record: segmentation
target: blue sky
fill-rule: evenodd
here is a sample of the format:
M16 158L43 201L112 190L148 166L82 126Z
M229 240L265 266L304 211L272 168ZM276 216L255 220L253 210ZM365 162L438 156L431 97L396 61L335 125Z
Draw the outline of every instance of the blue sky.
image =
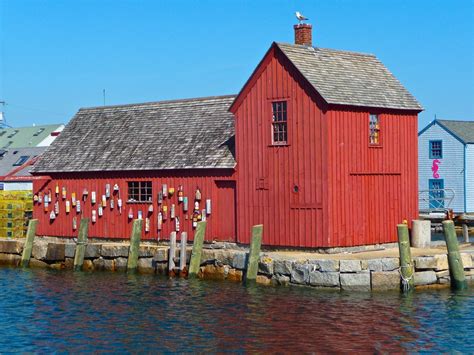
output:
M118 104L237 93L273 41L293 42L294 11L298 10L310 18L313 29L314 46L374 53L385 64L425 107L419 122L420 129L435 117L474 120L474 0L454 1L363 1L336 0L304 1L217 1L71 0L0 0L0 100L8 102L4 109L8 123L14 127L34 124L67 122L80 107L103 105L102 90L106 89L106 104Z

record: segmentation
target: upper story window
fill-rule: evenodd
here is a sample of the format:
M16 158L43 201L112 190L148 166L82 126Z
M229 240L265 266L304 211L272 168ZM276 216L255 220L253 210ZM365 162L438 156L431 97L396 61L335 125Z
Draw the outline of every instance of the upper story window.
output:
M288 139L287 132L287 101L278 101L272 103L272 111L273 115L272 118L272 122L273 144L277 145L280 144L287 144Z
M12 165L16 166L20 166L27 162L29 158L29 156L20 156L20 158Z
M431 140L429 143L429 153L430 159L438 159L442 158L442 140Z
M379 115L374 114L370 114L369 117L369 144L372 145L379 145L380 143L380 122Z
M152 181L132 181L128 183L128 202L152 202Z

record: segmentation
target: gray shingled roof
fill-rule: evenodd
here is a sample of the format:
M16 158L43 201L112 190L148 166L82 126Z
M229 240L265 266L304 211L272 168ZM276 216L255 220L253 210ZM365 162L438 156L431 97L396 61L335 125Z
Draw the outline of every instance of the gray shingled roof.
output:
M328 49L318 48L300 45L277 43L277 45L288 58L323 98L327 103L331 104L411 110L423 110L422 106L416 100L393 75L374 55Z
M174 169L219 168L233 168L235 164L232 149L232 138L234 134L234 125L233 116L228 110L235 96L212 97L116 106L110 106L80 109L61 134L43 155L40 161L35 164L33 172L38 173L96 171L147 170Z
M474 121L469 121L447 120L436 120L438 122L449 130L456 135L465 143L474 144Z
M19 167L27 162L32 160L34 157L39 156L45 151L46 147L29 147L25 148L20 148L4 150L0 150L0 176L4 176L8 174ZM31 165L15 173L14 176L30 176ZM19 165L14 164L19 161L21 156L29 157L23 164Z

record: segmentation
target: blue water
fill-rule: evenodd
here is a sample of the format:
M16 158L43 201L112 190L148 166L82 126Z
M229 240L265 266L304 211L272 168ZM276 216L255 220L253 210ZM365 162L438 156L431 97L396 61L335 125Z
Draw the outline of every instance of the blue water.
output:
M70 271L28 270L0 267L0 351L69 352L103 351L118 352L181 352L185 351L240 352L308 352L385 351L389 352L410 351L449 351L474 352L474 291L455 293L447 289L419 291L406 297L398 293L352 294L295 287L246 287L232 282L190 281L177 279L169 280L163 277L112 273L74 273Z

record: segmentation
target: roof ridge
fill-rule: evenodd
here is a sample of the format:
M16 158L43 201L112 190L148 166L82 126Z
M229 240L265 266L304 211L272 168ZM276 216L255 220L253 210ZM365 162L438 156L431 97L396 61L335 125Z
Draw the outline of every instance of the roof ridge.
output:
M138 103L123 104L113 105L99 106L83 107L79 109L79 111L94 110L102 109L119 108L133 107L151 105L159 104L178 103L182 103L194 101L205 101L215 99L219 99L234 98L238 95L232 94L227 95L213 96L191 98L179 99L165 100L157 101L153 101Z
M340 53L345 53L354 55L367 56L373 57L377 58L375 54L346 50L319 47L302 45L295 44L282 42L276 42L278 46L279 45L287 45L298 48L304 48L318 50L328 51Z
M456 122L469 123L473 123L474 125L474 121L470 120L459 120L443 119L436 119L437 121L446 122Z

